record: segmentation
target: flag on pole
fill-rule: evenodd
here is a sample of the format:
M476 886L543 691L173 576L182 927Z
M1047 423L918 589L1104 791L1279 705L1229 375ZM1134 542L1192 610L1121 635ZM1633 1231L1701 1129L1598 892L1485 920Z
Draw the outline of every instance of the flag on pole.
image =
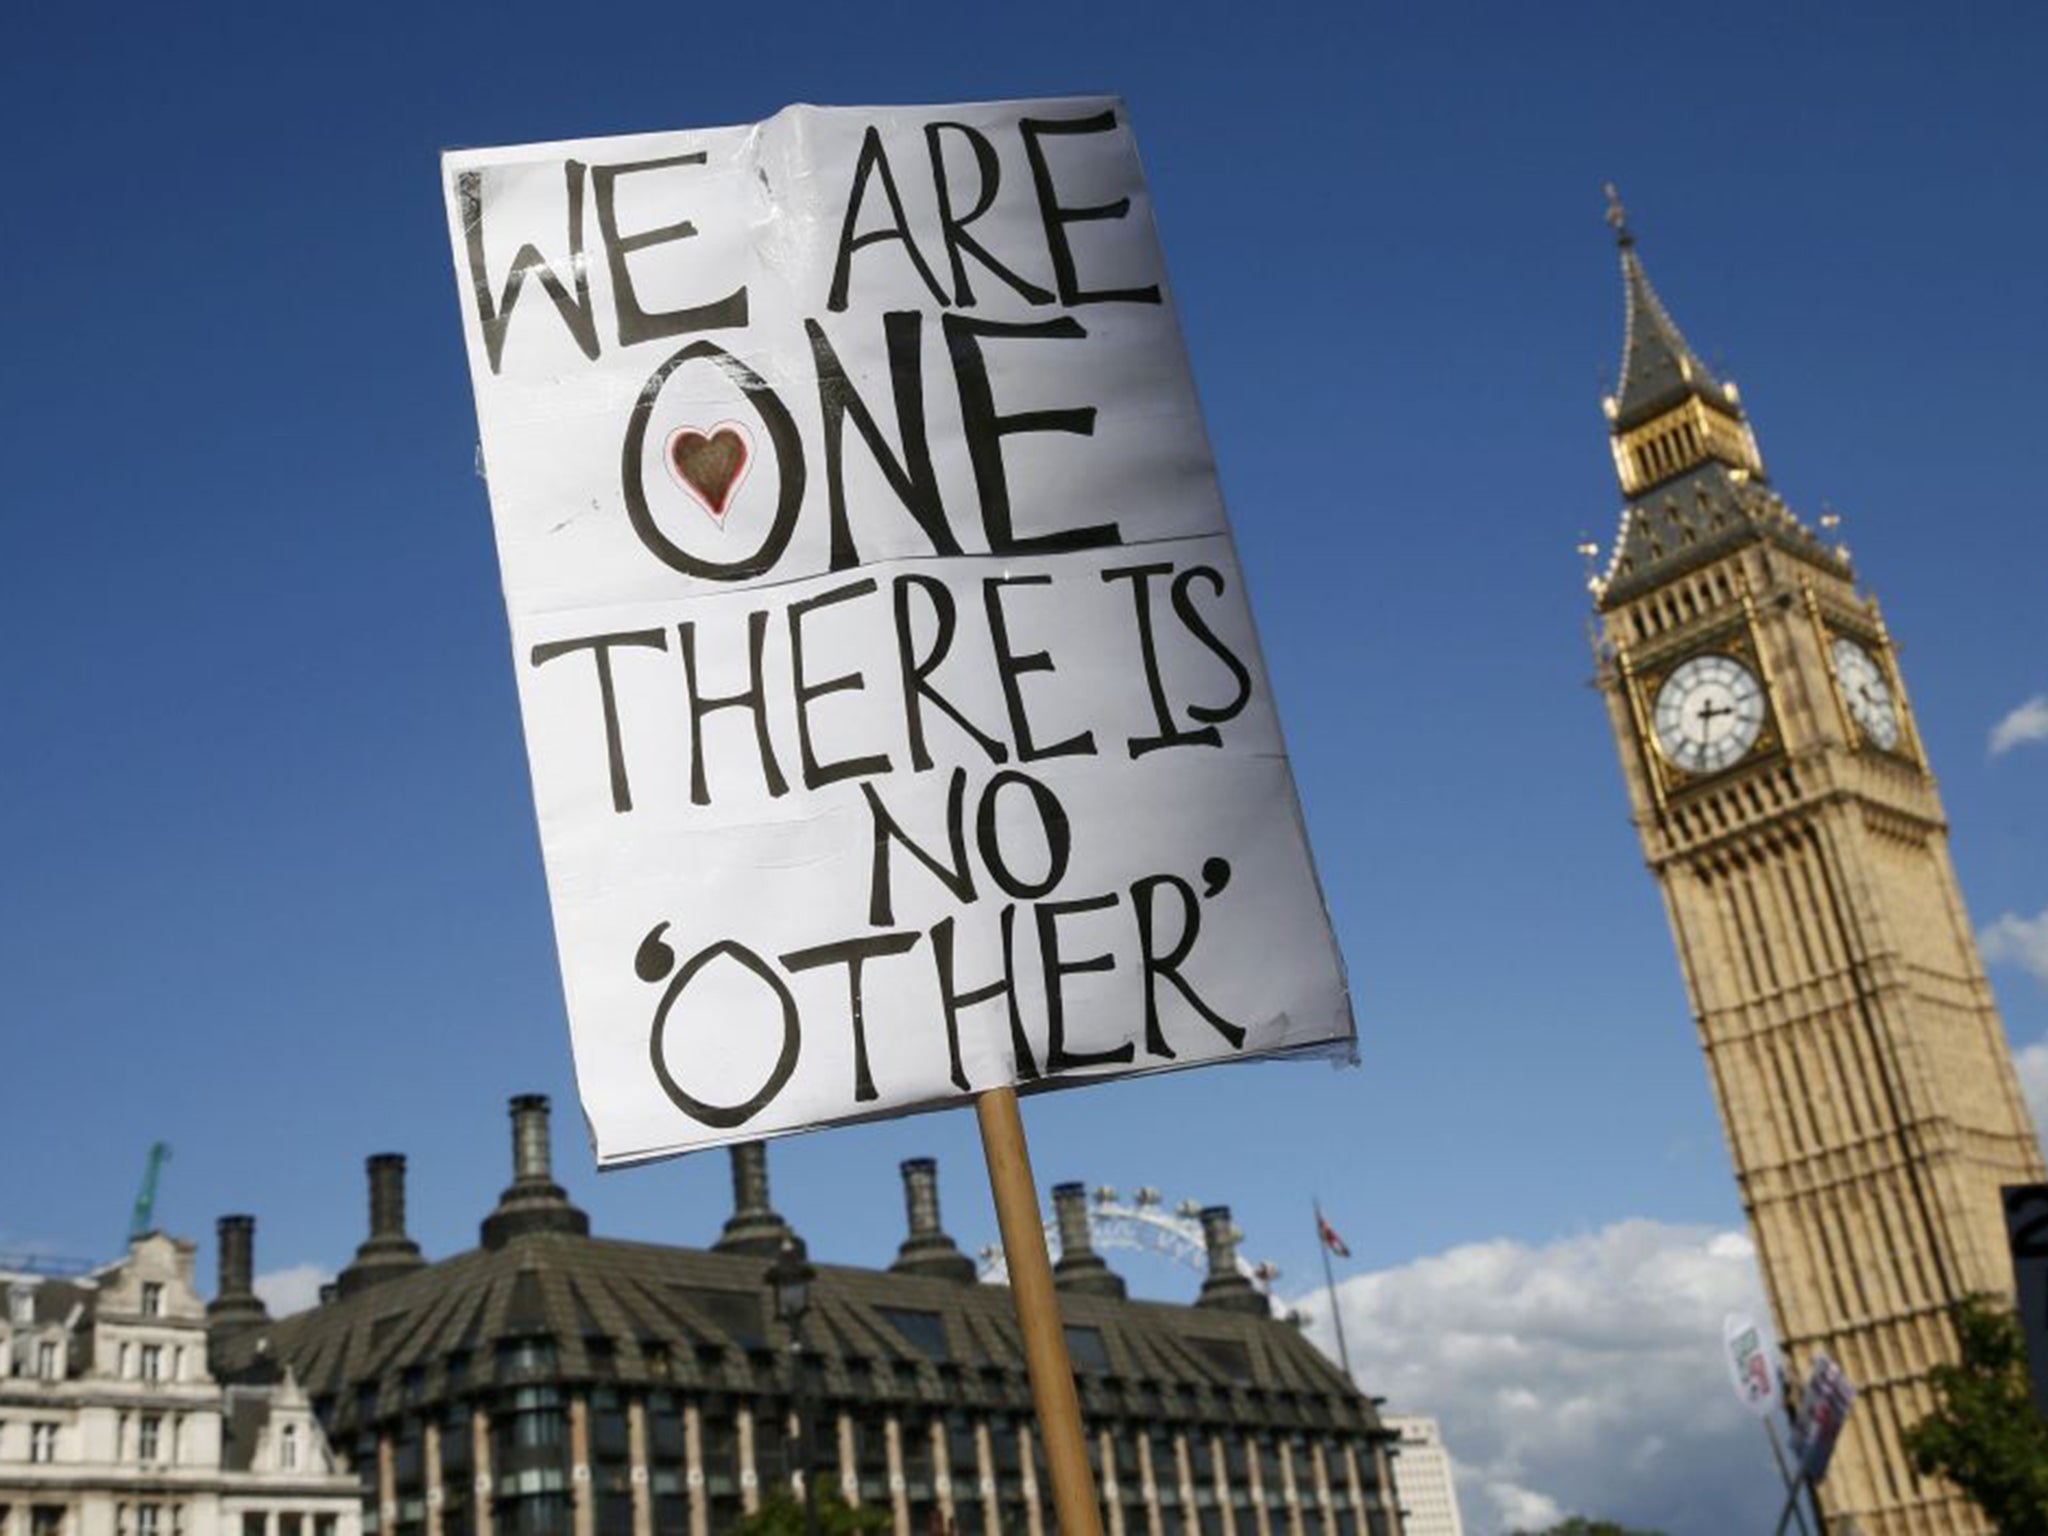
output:
M1315 1212L1320 1240L1327 1250L1339 1257L1350 1258L1351 1252L1346 1244L1317 1207Z

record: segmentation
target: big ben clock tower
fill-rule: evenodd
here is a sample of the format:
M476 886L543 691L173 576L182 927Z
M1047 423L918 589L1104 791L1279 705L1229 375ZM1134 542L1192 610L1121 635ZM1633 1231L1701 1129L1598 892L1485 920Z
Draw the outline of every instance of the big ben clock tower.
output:
M1934 1407L1926 1372L1957 1353L1946 1309L1970 1292L2011 1293L1999 1186L2043 1180L2043 1165L1950 861L1944 814L1877 602L1858 592L1846 550L1828 545L1773 492L1738 392L1701 363L1659 302L1616 205L1627 320L1619 387L1604 403L1626 509L1604 569L1591 583L1601 623L1600 670L1636 824L1667 910L1774 1313L1797 1372L1823 1349L1844 1366L1861 1391L1821 1493L1831 1530L1877 1535L1989 1531L1977 1508L1945 1484L1914 1476L1900 1434Z

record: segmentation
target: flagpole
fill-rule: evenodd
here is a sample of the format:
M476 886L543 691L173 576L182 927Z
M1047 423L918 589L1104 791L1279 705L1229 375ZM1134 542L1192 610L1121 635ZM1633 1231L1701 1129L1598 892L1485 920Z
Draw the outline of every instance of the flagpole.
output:
M1321 1253L1326 1283L1339 1350L1341 1364L1348 1381L1355 1385L1339 1306L1336 1298L1329 1243L1325 1235L1325 1227L1319 1202L1312 1202L1316 1219L1317 1245Z

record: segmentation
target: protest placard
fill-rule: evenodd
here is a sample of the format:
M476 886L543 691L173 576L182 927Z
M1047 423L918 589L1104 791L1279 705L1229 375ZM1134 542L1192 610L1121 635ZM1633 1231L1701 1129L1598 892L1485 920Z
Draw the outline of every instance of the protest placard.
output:
M1782 1408L1782 1390L1775 1354L1775 1343L1768 1330L1746 1315L1730 1314L1724 1319L1724 1345L1735 1393L1749 1413L1767 1422Z
M1824 1352L1815 1352L1793 1432L1800 1469L1807 1481L1817 1485L1824 1477L1856 1395L1856 1387L1841 1366Z
M1351 1017L1123 106L1095 99L876 110L792 108L753 126L449 153L444 188L582 1104L603 1165L960 1101L991 1087L1043 1088L1223 1060L1352 1049ZM1328 509L1288 508L1307 528Z

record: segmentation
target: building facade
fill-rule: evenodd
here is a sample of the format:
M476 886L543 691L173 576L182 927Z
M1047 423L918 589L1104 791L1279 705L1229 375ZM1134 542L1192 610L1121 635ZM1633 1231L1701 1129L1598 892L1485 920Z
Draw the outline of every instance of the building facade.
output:
M1916 1477L1899 1436L1934 1407L1926 1373L1958 1352L1947 1310L1969 1292L2011 1294L1999 1186L2041 1180L2043 1165L1948 852L1946 818L1878 603L1858 589L1847 551L1807 525L1772 491L1739 393L1701 363L1660 303L1616 207L1627 318L1620 386L1605 405L1626 510L1594 592L1600 623L1600 675L1642 844L1663 895L1773 1309L1796 1376L1823 1350L1844 1366L1861 1391L1821 1493L1831 1529L1878 1535L1988 1530L1976 1508L1945 1484Z
M354 1480L338 1469L306 1395L288 1372L254 1358L238 1383L220 1381L209 1363L209 1310L194 1289L194 1245L153 1232L134 1242L124 1260L83 1275L0 1274L6 1309L0 1328L0 1536L360 1536ZM218 1328L263 1311L247 1287L247 1272L228 1269L229 1282L211 1320Z
M856 1502L886 1510L895 1536L1052 1536L1056 1523L1009 1291L985 1284L940 1224L936 1166L919 1159L903 1166L909 1232L888 1271L818 1265L800 1353L774 1310L768 1267L793 1236L770 1202L764 1148L734 1149L734 1212L707 1250L599 1238L551 1175L546 1100L513 1100L514 1177L471 1251L428 1264L404 1232L403 1159L371 1159L371 1235L320 1307L236 1336L233 1353L288 1362L359 1479L368 1536L715 1536L805 1476L800 1423L810 1423L811 1471ZM1400 1536L1387 1470L1388 1435L1367 1400L1239 1275L1227 1210L1205 1212L1211 1270L1195 1306L1134 1301L1088 1240L1084 1192L1075 1184L1055 1191L1064 1241L1056 1273L1109 1536Z
M1452 1462L1435 1419L1423 1415L1383 1415L1384 1425L1398 1436L1397 1455L1394 1464L1394 1483L1407 1536L1463 1536L1463 1526L1455 1486Z

